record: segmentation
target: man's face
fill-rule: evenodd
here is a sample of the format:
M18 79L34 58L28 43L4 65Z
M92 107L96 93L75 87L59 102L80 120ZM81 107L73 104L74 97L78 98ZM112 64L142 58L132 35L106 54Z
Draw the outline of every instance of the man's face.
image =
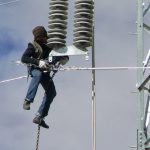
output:
M38 41L43 44L47 44L48 37L40 37L42 38L38 38Z

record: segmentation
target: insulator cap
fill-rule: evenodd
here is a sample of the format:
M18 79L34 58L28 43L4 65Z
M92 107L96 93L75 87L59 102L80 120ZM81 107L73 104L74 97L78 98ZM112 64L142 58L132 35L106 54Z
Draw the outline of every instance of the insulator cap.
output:
M67 10L69 8L67 7L68 5L67 6L60 4L54 4L54 5L49 7L50 10Z

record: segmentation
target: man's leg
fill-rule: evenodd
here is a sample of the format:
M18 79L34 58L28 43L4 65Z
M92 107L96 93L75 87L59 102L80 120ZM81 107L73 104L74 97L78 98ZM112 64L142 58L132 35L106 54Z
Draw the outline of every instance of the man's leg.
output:
M39 124L43 127L45 128L49 128L49 127L45 122L43 119L44 119L44 117L48 115L49 107L50 109L50 104L51 104L53 100L56 95L56 92L55 87L53 82L49 76L50 75L44 75L41 80L41 83L45 91L45 93L41 106L39 108L37 115L33 120L34 123Z
M45 90L45 92L41 106L39 108L38 112L44 117L46 117L48 114L50 106L53 100L56 95L56 91L55 86L53 80L49 78L49 79L46 84L46 80L45 80L42 82L41 83L43 87Z
M27 110L31 109L30 108L30 102L31 104L34 100L35 96L37 92L38 87L41 80L42 74L42 72L40 70L34 69L31 71L32 77L32 78L28 89L24 104L23 103L23 108Z

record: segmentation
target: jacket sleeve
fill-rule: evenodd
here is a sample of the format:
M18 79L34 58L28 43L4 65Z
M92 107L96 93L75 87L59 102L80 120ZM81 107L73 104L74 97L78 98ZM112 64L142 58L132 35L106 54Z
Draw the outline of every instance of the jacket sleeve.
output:
M31 43L29 43L27 48L23 54L21 58L21 62L26 64L30 64L39 65L39 60L35 58L35 49Z
M52 64L55 64L60 61L64 59L68 59L66 60L69 61L69 56L53 56L53 59Z

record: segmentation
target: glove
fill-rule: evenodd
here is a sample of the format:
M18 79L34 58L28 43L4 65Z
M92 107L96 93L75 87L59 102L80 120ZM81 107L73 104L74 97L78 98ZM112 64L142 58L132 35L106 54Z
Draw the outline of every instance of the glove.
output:
M61 65L65 65L69 60L69 58L67 57L62 57L59 61L59 62Z
M45 61L41 60L39 62L39 68L40 68L44 69L48 67L48 65Z

